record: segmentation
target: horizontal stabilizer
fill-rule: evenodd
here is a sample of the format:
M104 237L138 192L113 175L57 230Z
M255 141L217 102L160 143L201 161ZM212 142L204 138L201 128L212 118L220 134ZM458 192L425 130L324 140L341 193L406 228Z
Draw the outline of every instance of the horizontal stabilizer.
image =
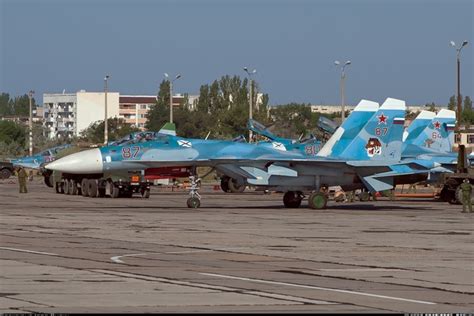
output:
M274 176L279 176L296 177L299 175L298 174L296 170L286 167L282 166L278 166L278 165L273 164L268 167L268 174Z
M394 189L393 188L393 178L390 177L386 178L379 179L372 176L368 176L360 178L362 181L367 188L368 189L372 192L377 192Z

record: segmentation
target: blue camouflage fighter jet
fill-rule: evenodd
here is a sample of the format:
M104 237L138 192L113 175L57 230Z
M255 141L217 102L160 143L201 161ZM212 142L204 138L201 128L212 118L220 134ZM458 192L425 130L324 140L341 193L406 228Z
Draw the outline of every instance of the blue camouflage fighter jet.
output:
M188 207L200 207L200 197L197 191L197 175L195 171L197 166L208 166L239 181L258 186L263 186L285 191L284 204L289 207L299 206L304 196L303 192L312 192L309 197L309 206L313 208L325 208L327 201L326 195L319 192L321 187L339 185L344 189L367 188L371 191L380 191L393 188L393 177L400 172L408 172L414 168L429 170L434 165L412 162L408 165L400 162L401 156L404 116L406 107L404 101L388 98L373 116L374 105L360 107L368 111L356 111L345 121L350 121L354 114L372 118L366 124L356 121L363 127L357 135L351 139L352 127L348 126L341 132L336 132L326 145L325 156L307 157L300 152L280 150L253 144L216 140L186 139L169 135L166 141L129 144L122 146L109 146L77 153L52 162L46 168L76 174L94 174L117 170L143 170L171 166L183 166L193 168L193 173L190 178L192 184ZM342 141L346 146L339 146Z
M39 153L32 156L27 156L16 159L9 160L15 166L20 166L26 168L35 169L39 169L43 164L48 163L55 160L55 158L58 152L71 146L72 145L68 144L63 145L50 148L45 150Z

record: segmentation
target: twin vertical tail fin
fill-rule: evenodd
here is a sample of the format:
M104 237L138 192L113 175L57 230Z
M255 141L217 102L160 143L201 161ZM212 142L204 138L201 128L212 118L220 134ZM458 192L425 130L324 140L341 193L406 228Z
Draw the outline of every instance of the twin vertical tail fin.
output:
M409 126L406 131L406 133L404 133L403 142L409 144L413 144L413 142L423 131L431 122L436 115L436 113L430 111L422 110Z
M405 101L388 98L362 129L345 148L337 158L351 160L371 160L397 161L401 160L402 141L406 107Z
M335 132L318 153L317 156L326 157L338 157L350 143L361 131L366 123L375 113L379 109L379 104L375 102L366 100L361 100L344 122L339 126Z
M415 137L407 140L410 144L434 151L440 153L446 153L451 152L454 144L454 130L456 119L455 112L447 109L441 109L438 113L422 131Z

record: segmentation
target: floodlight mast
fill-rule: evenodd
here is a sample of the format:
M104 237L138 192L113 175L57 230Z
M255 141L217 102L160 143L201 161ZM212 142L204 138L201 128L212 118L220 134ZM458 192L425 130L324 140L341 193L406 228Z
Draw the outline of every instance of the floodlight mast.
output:
M165 78L169 81L170 87L170 98L169 102L170 110L170 123L173 123L173 83L180 78L181 78L181 74L176 75L174 79L172 80L169 79L169 77L168 73L164 73Z
M345 67L351 64L351 60L347 60L341 67L341 75L340 84L341 104L341 123L344 122L345 118ZM341 62L337 60L333 63L337 66L341 66Z
M104 78L104 98L105 96L104 105L104 145L107 145L108 143L108 113L107 102L108 84L108 80L110 77L110 75L106 75Z
M258 70L254 69L250 72L249 73L248 67L243 67L243 69L247 74L249 78L249 120L251 120L253 116L252 114L253 110L253 82L252 75L254 75L257 71ZM249 142L252 142L253 137L253 133L250 129L249 131Z
M457 71L457 111L456 115L457 119L456 126L456 130L458 134L457 139L458 144L460 144L461 117L462 113L462 102L460 90L460 55L462 48L468 44L468 40L466 40L462 42L462 44L458 47L456 47L456 45L454 41L450 41L450 45L456 49Z

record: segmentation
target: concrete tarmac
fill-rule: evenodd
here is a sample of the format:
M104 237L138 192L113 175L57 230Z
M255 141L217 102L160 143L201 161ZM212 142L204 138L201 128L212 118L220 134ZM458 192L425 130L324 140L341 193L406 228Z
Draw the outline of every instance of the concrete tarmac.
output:
M97 312L111 313L182 312L314 312L349 313L395 312L450 313L474 311L473 214L461 214L461 206L427 200L409 200L345 203L330 202L327 210L309 210L306 200L298 210L283 208L281 194L266 195L258 192L227 194L209 189L202 191L202 208L189 210L186 206L187 192L162 192L154 187L150 198L91 198L57 194L38 181L28 184L29 194L19 194L16 180L0 180L0 312L70 313Z

